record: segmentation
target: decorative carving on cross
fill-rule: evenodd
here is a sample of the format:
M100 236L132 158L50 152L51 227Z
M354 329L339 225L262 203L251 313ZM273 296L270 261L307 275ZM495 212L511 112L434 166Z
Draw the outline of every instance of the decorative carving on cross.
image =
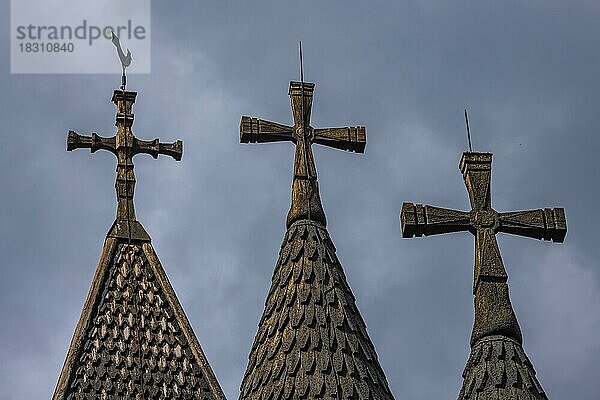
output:
M128 239L144 241L150 241L150 238L142 226L136 219L133 200L136 181L134 171L133 156L142 153L148 154L155 158L160 154L172 157L180 162L183 151L183 143L180 139L172 143L160 143L158 139L147 141L136 138L132 131L134 116L132 108L136 98L137 92L120 90L115 90L111 99L117 107L116 121L117 133L111 137L102 137L93 132L91 136L83 136L71 130L68 134L67 141L67 150L71 151L78 148L89 148L93 154L96 150L108 150L117 157L116 181L115 186L117 197L117 211L115 221L107 236Z
M311 144L316 143L335 148L359 153L363 153L366 143L366 131L364 127L314 128L310 126L310 121L314 83L291 81L289 91L294 122L294 126L290 126L246 116L242 117L240 125L240 143L261 143L285 141L296 143L291 207L288 213L286 224L288 228L293 222L303 219L307 219L318 222L326 226L326 219L321 202L318 189L317 176Z
M522 343L522 334L510 301L507 281L508 277L504 267L495 235L499 231L533 238L563 242L567 231L564 208L549 208L533 210L499 213L491 207L491 153L464 152L459 167L462 173L469 196L472 210L468 212L410 203L402 204L401 221L403 237L423 236L462 231L470 231L475 237L475 252L474 283L473 287L475 316L471 340L472 346L481 338L493 335L504 335Z

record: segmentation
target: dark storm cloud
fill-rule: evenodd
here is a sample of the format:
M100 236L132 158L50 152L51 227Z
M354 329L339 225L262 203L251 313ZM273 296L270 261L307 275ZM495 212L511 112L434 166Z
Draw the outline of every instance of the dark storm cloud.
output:
M597 163L598 136L600 9L594 2L506 2L490 4L427 1L378 3L355 2L299 3L154 2L152 26L152 74L131 76L128 85L139 92L134 130L140 138L184 139L184 161L136 157L136 208L222 386L230 399L236 398L281 241L289 202L293 149L290 144L239 145L239 116L249 114L285 123L292 122L286 85L298 76L297 41L303 39L306 80L317 82L312 119L315 126L365 124L369 135L365 155L314 147L328 227L396 399L455 398L467 356L472 314L473 237L465 233L409 240L400 239L398 215L403 200L468 210L468 199L457 165L466 144L461 108L469 105L474 149L493 152L493 206L500 211L555 206L565 206L570 229L564 246L499 234L499 242L510 279L512 300L524 333L525 347L550 398L596 399L600 348L600 273L596 235ZM0 183L3 189L0 297L0 388L0 399L47 399L53 390L101 250L103 237L114 217L114 157L109 154L64 151L66 130L113 134L114 108L109 99L118 75L9 75L8 36L1 43L0 114L3 120ZM9 27L8 1L3 1L0 22Z

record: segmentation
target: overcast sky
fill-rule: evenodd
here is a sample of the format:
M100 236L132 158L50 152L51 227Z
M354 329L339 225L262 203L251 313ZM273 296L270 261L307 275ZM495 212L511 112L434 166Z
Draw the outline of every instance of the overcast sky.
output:
M457 165L467 145L462 109L468 105L474 150L493 152L492 205L499 211L559 206L565 208L569 230L564 245L499 234L499 243L509 278L512 301L523 331L524 346L550 399L597 399L600 392L600 247L597 243L600 130L600 2L535 0L494 2L453 1L331 2L152 2L152 74L129 76L129 89L138 91L134 131L141 139L184 140L184 156L180 164L169 158L136 157L136 212L147 231L204 350L229 400L236 397L283 236L290 199L293 147L290 143L239 145L240 115L251 115L285 123L292 121L287 91L290 80L299 79L297 44L303 40L306 81L316 82L312 126L366 125L367 143L365 155L313 146L328 227L395 397L412 400L457 398L468 353L473 314L471 293L474 240L468 233L402 240L398 216L403 200L469 210L468 197ZM65 152L66 131L113 135L115 109L109 98L119 83L119 75L10 75L9 44L9 1L0 1L1 38L0 45L1 190L0 233L0 399L50 399L115 211L115 159L111 153Z

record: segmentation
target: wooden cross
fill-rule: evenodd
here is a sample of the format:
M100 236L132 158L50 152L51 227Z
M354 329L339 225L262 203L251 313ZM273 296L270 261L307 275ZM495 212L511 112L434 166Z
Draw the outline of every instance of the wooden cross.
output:
M549 208L533 210L499 213L491 207L491 153L464 152L459 167L462 173L469 196L472 210L468 212L410 203L404 203L402 207L401 222L403 237L408 237L464 231L470 231L475 237L475 259L473 292L475 296L475 318L471 341L472 345L480 338L491 335L505 335L522 343L521 332L509 298L507 281L508 277L504 267L495 235L499 231L533 238L563 242L567 230L564 208Z
M314 128L310 126L310 121L314 83L291 81L289 89L289 93L294 121L294 125L290 126L246 116L242 117L240 125L240 142L245 143L259 143L289 141L296 144L292 198L292 204L287 217L287 226L300 219L307 219L319 222L326 226L326 220L319 196L316 170L311 145L315 143L335 148L359 153L363 153L366 143L366 131L364 127Z
M115 185L118 201L116 220L107 236L146 241L151 240L142 226L136 219L133 200L136 181L134 171L134 167L132 159L136 154L145 153L157 158L159 154L171 156L178 161L182 160L183 144L181 140L171 143L160 143L158 139L147 141L141 140L135 137L131 129L134 118L132 107L135 101L137 93L132 91L115 90L111 99L117 107L116 121L117 133L111 137L102 137L93 132L91 136L83 136L71 130L68 134L67 141L67 150L71 151L78 148L90 148L92 153L98 150L107 150L114 154L118 161L116 170L117 174Z

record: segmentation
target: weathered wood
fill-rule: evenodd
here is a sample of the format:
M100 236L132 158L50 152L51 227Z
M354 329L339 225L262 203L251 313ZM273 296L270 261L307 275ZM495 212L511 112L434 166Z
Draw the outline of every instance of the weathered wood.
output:
M240 390L240 400L320 399L394 400L386 378L347 281L326 228L326 221L319 195L317 177L311 145L315 143L346 150L363 152L366 139L364 127L312 129L310 119L314 83L291 82L289 91L295 125L289 126L249 117L242 117L240 128L240 140L244 143L258 143L288 141L296 144L291 205L287 220L287 228L257 333L249 357L248 364Z
M53 399L58 400L72 400L81 398L158 399L182 399L226 400L223 393L151 244L136 242L129 245L125 239L108 238L100 263L74 335Z
M107 278L110 271L110 265L116 251L117 245L117 240L113 238L107 238L95 273L78 322L73 335L65 361L53 396L53 400L60 400L65 399L72 372L77 369L75 367L80 351L84 344L86 338L86 334L89 330L92 322L93 316L100 300L100 294L104 288L102 284Z
M78 323L54 395L53 400L98 399L182 399L225 400L224 395L158 258L143 227L135 218L133 202L135 178L131 159L135 154L146 153L156 158L160 153L181 160L182 141L163 145L158 139L147 141L137 139L131 132L133 117L131 107L135 98L135 92L114 91L113 100L117 106L116 123L118 130L114 137L106 138L93 134L87 137L70 131L67 140L67 149L88 148L93 152L100 150L110 151L118 157L116 187L118 199L117 217L107 237L104 250Z
M326 218L322 206L318 189L317 176L311 144L315 143L338 149L360 153L364 152L366 141L366 130L363 126L328 128L314 128L310 125L310 121L314 83L292 81L289 88L289 92L294 124L290 126L243 115L240 124L240 143L264 143L286 141L295 143L296 149L294 164L294 177L292 193L292 202L287 220L287 226L301 219L308 218L326 225Z
M294 223L289 227L284 237L263 312L249 357L248 364L240 390L240 400L299 399L327 399L393 400L393 396L362 317L360 313L329 234L321 224L308 220L302 220Z
M152 245L149 242L142 245L143 251L156 278L159 286L161 287L168 305L174 314L174 319L178 322L181 333L187 342L192 353L202 372L202 378L208 384L209 388L203 390L207 393L207 397L211 397L214 400L226 400L222 390L203 350L184 311ZM208 396L209 392L212 396Z
M263 143L283 141L287 141L296 142L293 133L293 127L273 122L246 116L243 116L240 125L240 143Z
M499 224L498 231L508 233L539 239L550 240L557 242L563 242L567 231L565 214L563 208L547 208L543 209L499 213Z
M89 148L93 154L98 150L106 150L116 155L118 161L117 166L117 176L115 184L117 195L117 213L115 221L107 236L146 241L151 239L142 226L136 219L133 200L136 182L132 158L138 154L148 154L155 158L162 154L180 161L183 153L183 144L181 140L171 143L160 143L159 139L145 141L135 137L131 129L134 118L132 108L136 98L137 92L115 90L111 99L117 107L116 121L117 133L112 137L102 137L93 132L91 136L83 136L72 130L67 133L67 150L71 151L80 148Z
M357 127L322 128L318 128L314 130L314 143L315 143L343 150L351 151L359 153L363 153L366 145L366 131L365 127L359 126Z
M409 238L414 236L431 235L463 231L469 230L471 226L470 223L470 216L468 212L453 210L431 206L424 206L420 204L407 203L403 203L401 214L402 237Z
M463 231L467 230L475 235L475 260L473 285L475 316L471 338L472 354L464 376L465 380L459 399L471 399L472 385L475 379L483 379L482 387L477 388L476 392L493 391L499 399L514 399L508 391L504 391L506 380L491 380L482 375L474 379L473 374L488 374L477 365L473 351L482 348L489 348L488 338L498 338L499 343L509 342L517 344L521 353L522 333L510 301L507 281L508 277L501 256L495 234L501 232L560 242L564 240L566 233L566 221L563 208L498 213L491 207L491 171L492 153L465 152L459 165L463 176L472 208L470 212L461 211L410 203L403 203L401 215L402 235L408 237ZM530 380L536 385L530 390L531 399L547 399L536 378L532 365L528 360L518 365L510 365L506 368L519 369L523 366L530 369ZM518 384L520 389L525 383L522 379ZM489 398L487 394L481 398Z

